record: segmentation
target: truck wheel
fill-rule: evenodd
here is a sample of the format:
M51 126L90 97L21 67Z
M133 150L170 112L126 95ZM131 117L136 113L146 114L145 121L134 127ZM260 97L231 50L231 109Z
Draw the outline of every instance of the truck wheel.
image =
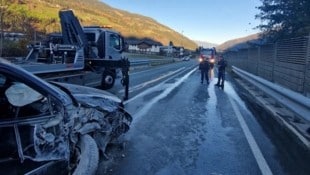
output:
M103 72L101 84L101 88L105 90L110 89L114 86L116 75L115 71L111 70L106 70Z
M98 148L94 139L90 136L86 134L81 136L79 141L78 144L79 156L76 158L79 160L75 160L78 162L76 168L73 173L73 175L91 175L95 174L98 166L99 160L99 153Z

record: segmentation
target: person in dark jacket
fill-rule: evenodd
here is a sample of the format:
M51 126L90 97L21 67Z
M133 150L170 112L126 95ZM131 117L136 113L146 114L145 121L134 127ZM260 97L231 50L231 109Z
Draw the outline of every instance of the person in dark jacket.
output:
M218 67L218 80L217 84L214 85L221 87L222 89L224 88L225 74L225 69L227 65L227 63L225 59L221 56L219 56Z
M205 78L206 81L208 85L209 83L209 78L208 74L210 67L209 62L205 59L204 59L200 62L199 67L199 68L201 72L201 83L202 85Z

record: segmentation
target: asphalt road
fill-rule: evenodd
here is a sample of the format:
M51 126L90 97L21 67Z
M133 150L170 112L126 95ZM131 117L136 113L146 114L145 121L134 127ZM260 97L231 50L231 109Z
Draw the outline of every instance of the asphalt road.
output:
M238 96L234 87L228 79L223 90L215 86L217 78L212 76L210 84L200 84L200 73L197 69L197 60L186 61L134 72L130 76L130 99L125 102L125 108L134 116L130 131L124 137L126 144L125 148L117 150L119 155L109 155L110 164L101 163L97 174L112 174L119 175L126 174L144 175L148 174L153 175L188 174L203 175L207 174L215 175L234 174L238 175L249 174L289 174L284 160L281 159L281 155L277 150L242 100ZM120 85L111 91L120 95L122 91Z

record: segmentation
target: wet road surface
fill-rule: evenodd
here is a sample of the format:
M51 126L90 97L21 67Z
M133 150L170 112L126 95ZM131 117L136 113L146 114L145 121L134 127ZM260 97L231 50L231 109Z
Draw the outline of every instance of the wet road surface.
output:
M159 82L143 88L134 95L126 104L126 108L134 117L131 128L125 136L126 146L122 153L122 157L115 162L109 169L108 174L155 174L159 175L174 174L195 174L200 175L210 174L214 175L223 174L286 174L279 162L278 157L278 153L253 116L247 109L236 93L232 85L228 82L226 82L224 91L213 85L217 82L217 78L212 78L210 84L200 84L200 73L194 63L184 67L183 63L171 75ZM103 170L99 168L98 174L103 174Z

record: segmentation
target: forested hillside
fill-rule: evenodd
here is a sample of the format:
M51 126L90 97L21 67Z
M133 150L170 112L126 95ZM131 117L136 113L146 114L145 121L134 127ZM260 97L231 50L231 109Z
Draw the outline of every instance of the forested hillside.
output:
M2 24L4 31L10 31L26 33L28 37L33 38L34 34L43 33L60 32L60 26L58 14L58 11L62 9L73 9L75 14L79 19L82 25L98 25L102 26L107 25L121 32L125 37L150 38L167 46L171 40L176 45L181 45L193 50L197 48L197 44L185 37L184 37L179 33L159 23L153 19L140 15L131 13L111 7L104 3L97 0L20 0L2 0L2 10L3 20Z

